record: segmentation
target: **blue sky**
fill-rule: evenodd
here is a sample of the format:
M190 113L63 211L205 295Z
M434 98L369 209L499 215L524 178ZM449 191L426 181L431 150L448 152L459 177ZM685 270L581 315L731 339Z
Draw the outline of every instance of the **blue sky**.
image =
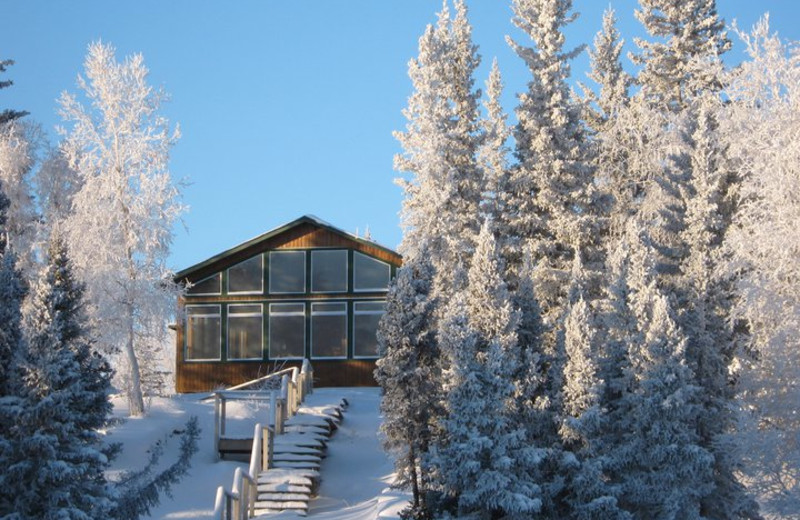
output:
M402 193L393 183L392 161L399 148L391 133L406 126L401 112L411 91L406 63L416 55L417 39L442 5L436 0L275 0L222 1L192 0L117 2L102 1L0 0L0 59L11 58L17 62L1 79L13 79L15 86L0 91L0 108L24 109L55 138L54 128L59 122L55 100L63 90L73 91L89 42L101 39L116 46L119 59L140 51L151 72L150 83L162 87L173 96L162 112L180 125L183 136L171 155L171 172L191 183L184 191L184 202L191 207L177 230L169 264L177 271L304 214L313 214L350 232L369 228L374 239L392 248L400 242L399 213ZM517 93L523 90L528 79L525 68L505 43L506 33L527 44L527 40L510 22L510 2L491 0L468 1L475 40L484 59L476 80L482 86L492 59L496 55L506 83L505 109L512 114ZM786 39L800 40L800 3L793 0L718 0L719 13L729 22L736 18L741 28L749 28L765 11L771 12L771 27ZM633 16L636 0L573 0L580 18L567 29L568 45L590 44L601 25L602 12L610 4L616 9L621 32L628 43L643 32ZM584 80L589 61L585 54L573 62L573 80ZM734 50L726 56L730 64L742 60L742 46L733 35Z

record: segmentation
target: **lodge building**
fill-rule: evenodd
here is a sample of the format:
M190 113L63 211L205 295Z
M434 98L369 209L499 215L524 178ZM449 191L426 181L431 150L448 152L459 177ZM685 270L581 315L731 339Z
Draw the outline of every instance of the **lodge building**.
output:
M375 384L373 373L377 356L376 326L384 311L387 288L402 260L399 254L372 241L357 237L308 214L175 274L175 281L187 287L178 302L181 317L177 323L176 368L176 391L197 392L240 383L265 374L274 368L299 365L304 356L312 361L317 386L366 386Z

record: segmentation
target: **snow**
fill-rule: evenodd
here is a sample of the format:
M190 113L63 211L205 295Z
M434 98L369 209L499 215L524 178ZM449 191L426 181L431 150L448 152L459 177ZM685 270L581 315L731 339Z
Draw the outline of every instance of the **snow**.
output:
M379 414L380 392L379 388L320 388L307 398L312 407L335 403L343 396L349 403L342 422L330 441L321 468L321 483L318 496L311 501L308 516L322 520L352 520L397 519L399 511L407 505L408 497L404 492L390 489L393 478L393 464L381 447L379 428L381 420ZM147 450L156 441L166 442L164 464L168 464L178 450L177 437L173 433L182 429L192 415L197 415L202 429L198 453L194 456L189 474L172 489L172 497L162 496L160 505L151 512L151 519L212 519L215 491L220 484L230 490L236 466L247 470L246 463L216 460L213 448L214 405L212 400L202 401L206 394L185 394L167 398L154 398L150 403L148 415L137 418L127 418L126 400L122 397L114 399L114 415L119 422L109 430L108 441L122 443L123 451L112 464L114 473L140 468L147 459ZM255 422L263 421L264 405L253 401L227 403L227 431L237 433L251 432ZM288 512L268 517L284 520L300 517Z

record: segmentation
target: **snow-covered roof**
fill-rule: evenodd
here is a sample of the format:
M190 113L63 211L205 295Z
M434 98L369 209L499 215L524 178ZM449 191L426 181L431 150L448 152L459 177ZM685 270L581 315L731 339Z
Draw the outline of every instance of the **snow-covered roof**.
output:
M343 236L355 242L385 251L400 258L399 254L390 248L368 239L362 238L337 227L318 217L307 214L295 220L279 226L213 256L208 259L187 268L175 274L174 278L177 282L188 277L193 273L230 256L276 236L302 224L311 224L315 226Z

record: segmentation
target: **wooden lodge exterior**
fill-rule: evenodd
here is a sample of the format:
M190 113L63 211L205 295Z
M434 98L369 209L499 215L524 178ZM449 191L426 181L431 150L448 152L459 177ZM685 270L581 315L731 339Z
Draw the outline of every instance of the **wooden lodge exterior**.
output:
M176 354L176 391L197 392L240 383L265 374L278 367L299 366L305 356L312 361L317 386L375 386L373 372L377 355L376 326L384 310L387 286L402 261L399 254L374 242L354 236L312 216L304 216L175 274L175 281L185 285L186 291L179 299Z

